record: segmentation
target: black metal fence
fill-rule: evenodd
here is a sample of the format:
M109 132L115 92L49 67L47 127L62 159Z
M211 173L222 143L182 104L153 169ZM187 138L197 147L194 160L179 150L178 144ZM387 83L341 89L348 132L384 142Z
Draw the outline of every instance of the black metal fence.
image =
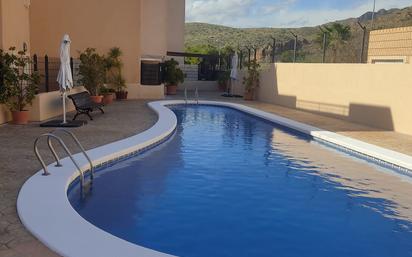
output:
M0 61L0 94L4 89L4 85L3 87L4 80L4 76L2 70L2 61Z
M59 85L57 79L60 67L60 58L56 57L50 57L46 54L44 57L40 57L34 54L33 59L33 71L38 72L41 78L41 81L39 87L39 93L51 92L59 90ZM77 69L78 65L76 65L78 60L71 58L70 64L73 76L74 84L76 84L77 80Z

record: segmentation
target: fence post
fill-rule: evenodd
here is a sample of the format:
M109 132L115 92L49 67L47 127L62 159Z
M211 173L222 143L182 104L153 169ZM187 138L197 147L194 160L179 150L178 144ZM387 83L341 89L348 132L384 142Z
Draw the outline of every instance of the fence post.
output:
M38 70L38 63L37 56L35 53L33 56L33 69L36 73Z
M243 58L243 51L240 51L239 58L239 67L241 71L243 67L242 68L243 64L242 66Z
M364 57L364 53L366 41L367 29L367 27L362 25L359 20L358 23L358 24L363 31L362 46L360 55L359 60L360 63L363 63Z
M3 74L2 70L3 68L2 66L3 60L0 60L0 91L3 90L4 77Z
M46 92L49 92L49 59L47 55L45 55L45 82L45 86Z
M272 52L272 63L275 63L276 47L276 38L272 37L273 41Z
M74 75L74 62L72 56L70 59L70 64L72 75L73 77Z
M327 39L327 35L325 31L323 34L323 52L322 59L322 63L325 63L326 59L326 53Z
M252 49L248 48L248 69L250 69L251 57L251 50Z

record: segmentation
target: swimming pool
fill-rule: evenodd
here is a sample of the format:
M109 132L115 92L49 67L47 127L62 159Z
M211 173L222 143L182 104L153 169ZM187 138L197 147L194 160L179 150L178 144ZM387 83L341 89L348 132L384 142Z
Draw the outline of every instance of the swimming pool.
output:
M146 153L116 164L97 173L92 192L86 199L79 198L78 187L73 187L68 193L71 204L81 216L98 227L116 236L136 244L170 254L182 256L412 256L412 205L408 196L411 192L410 184L376 166L331 149L305 136L233 109L209 106L172 106L178 120L177 132L169 141Z

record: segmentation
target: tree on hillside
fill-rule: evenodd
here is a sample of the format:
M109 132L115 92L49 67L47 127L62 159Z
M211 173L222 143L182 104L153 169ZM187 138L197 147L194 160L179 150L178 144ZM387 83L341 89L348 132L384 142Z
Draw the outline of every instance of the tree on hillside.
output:
M192 46L186 47L185 52L190 53L200 54L215 55L217 56L218 55L218 51L217 47L210 45L194 45L196 46ZM185 63L188 64L196 65L200 63L200 59L196 57L186 57L185 59Z
M332 51L332 62L336 63L339 50L351 39L352 35L351 28L349 25L345 25L338 23L333 23L332 25L328 26L324 26L324 32L320 31L317 36L317 40L316 41L321 44L322 48L323 47L323 43L324 33L326 33L326 49L330 48Z

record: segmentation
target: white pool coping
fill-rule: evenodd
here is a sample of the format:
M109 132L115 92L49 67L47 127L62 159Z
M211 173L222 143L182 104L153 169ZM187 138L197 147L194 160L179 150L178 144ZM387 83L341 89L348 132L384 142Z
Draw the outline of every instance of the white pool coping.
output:
M114 236L96 227L81 217L72 207L67 196L68 186L78 177L78 173L71 161L67 158L62 160L63 167L57 168L52 164L47 167L52 175L44 177L40 171L27 180L20 191L17 202L17 208L20 219L27 229L38 239L52 250L62 256L73 257L88 257L92 256L107 257L119 256L126 257L166 257L170 255L159 252L136 245ZM199 104L224 106L239 110L273 122L311 136L316 139L331 143L408 170L412 170L412 157L331 132L323 130L273 114L239 104L234 103L211 101L200 101ZM186 103L181 100L173 100L169 101L158 101L149 103L149 107L157 113L159 118L156 124L148 130L137 135L87 151L96 166L147 147L168 137L173 133L177 125L177 120L175 114L165 106ZM75 157L79 162L82 169L87 171L88 163L77 153Z

